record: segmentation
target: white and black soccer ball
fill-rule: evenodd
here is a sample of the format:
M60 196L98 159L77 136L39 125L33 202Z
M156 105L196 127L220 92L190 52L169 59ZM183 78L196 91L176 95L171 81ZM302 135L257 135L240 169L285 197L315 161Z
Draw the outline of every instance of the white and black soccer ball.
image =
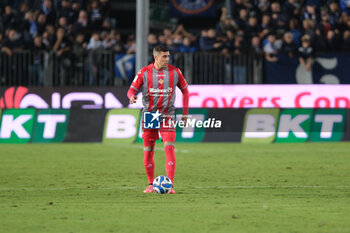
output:
M171 179L166 176L162 175L157 177L156 177L153 182L153 188L156 193L164 194L168 193L171 189L172 187L172 183Z

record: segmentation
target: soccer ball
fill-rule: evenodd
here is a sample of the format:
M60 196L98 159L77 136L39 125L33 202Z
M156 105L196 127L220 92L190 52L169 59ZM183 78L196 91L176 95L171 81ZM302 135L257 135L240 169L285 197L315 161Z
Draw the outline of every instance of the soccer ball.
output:
M161 176L156 177L153 182L153 188L156 193L166 194L167 193L171 190L172 187L172 183L171 179L166 176L161 175Z

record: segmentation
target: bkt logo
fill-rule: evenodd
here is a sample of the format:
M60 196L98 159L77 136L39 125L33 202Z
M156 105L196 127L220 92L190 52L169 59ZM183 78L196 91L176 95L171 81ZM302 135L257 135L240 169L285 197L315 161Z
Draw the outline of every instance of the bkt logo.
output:
M161 112L160 114L158 110L155 112L144 112L143 115L143 128L146 129L160 129L160 120Z

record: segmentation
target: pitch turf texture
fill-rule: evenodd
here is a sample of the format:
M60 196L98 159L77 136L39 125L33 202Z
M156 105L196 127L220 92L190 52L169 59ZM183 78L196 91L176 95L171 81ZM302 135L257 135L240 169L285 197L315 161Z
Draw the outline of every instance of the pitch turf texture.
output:
M208 144L181 144L177 143L177 167L175 185L176 195L144 194L143 190L147 183L143 165L143 151L141 145L131 144L106 145L100 144L56 144L0 145L0 232L6 233L19 232L43 233L82 232L108 233L113 232L233 232L350 232L350 143L271 144L267 145L235 144L216 143ZM165 156L161 145L157 145L155 157L156 165L156 175L165 174Z

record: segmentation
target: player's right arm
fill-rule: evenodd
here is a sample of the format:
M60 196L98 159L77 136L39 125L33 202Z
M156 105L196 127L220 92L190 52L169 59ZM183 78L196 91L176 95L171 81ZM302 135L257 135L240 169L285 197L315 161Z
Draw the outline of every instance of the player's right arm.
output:
M137 97L136 95L140 88L142 87L143 83L143 77L144 69L141 69L136 75L127 93L127 95L129 99L129 103L131 104L136 103Z

